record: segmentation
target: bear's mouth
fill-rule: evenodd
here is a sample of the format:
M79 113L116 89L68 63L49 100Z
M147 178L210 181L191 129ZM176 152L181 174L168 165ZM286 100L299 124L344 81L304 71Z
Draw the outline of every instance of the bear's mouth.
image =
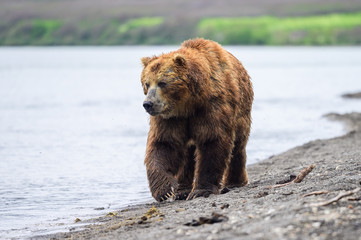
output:
M159 113L152 110L148 111L147 111L151 116L155 116L159 114Z
M151 109L146 109L147 113L151 115L151 116L155 116L163 113L165 111L160 111L154 108L149 108Z

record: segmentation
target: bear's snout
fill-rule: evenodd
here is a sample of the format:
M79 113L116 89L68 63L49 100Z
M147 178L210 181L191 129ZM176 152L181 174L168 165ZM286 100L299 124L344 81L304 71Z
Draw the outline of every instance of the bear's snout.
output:
M144 101L143 104L143 106L148 113L152 112L153 110L153 104L154 106L153 102L149 101Z

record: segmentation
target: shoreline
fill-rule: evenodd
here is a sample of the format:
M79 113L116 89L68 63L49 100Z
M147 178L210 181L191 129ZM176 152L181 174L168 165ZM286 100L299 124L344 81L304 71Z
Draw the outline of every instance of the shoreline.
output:
M245 239L358 239L361 234L361 137L361 113L336 114L332 113L325 116L331 120L340 121L347 126L348 133L342 136L323 140L315 140L268 158L260 162L248 166L249 184L245 187L234 189L225 194L217 195L212 195L208 198L200 198L190 201L177 201L161 203L154 202L136 205L110 213L105 216L79 222L84 229L50 235L33 237L32 239L168 239L172 238L183 239L232 239L241 237ZM302 170L315 163L315 168L300 182L277 188L269 188L275 184L287 181ZM332 203L324 206L318 206L346 191L350 194ZM317 191L318 195L304 196Z

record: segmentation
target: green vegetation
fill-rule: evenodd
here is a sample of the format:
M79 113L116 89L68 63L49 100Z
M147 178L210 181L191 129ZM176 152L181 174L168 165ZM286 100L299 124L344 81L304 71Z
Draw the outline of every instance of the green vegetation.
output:
M40 19L36 19L28 21L24 20L9 24L0 22L0 45L113 45L136 44L154 44L164 41L159 34L162 24L164 21L162 17L153 17L151 18L135 18L127 20L111 19L103 20L82 20L75 23L70 21L62 23L60 20Z
M56 20L34 20L32 23L31 35L31 39L37 41L41 44L52 44L53 42L52 36L55 31L61 27L61 22Z
M1 24L0 30L3 29L7 30L4 34L1 30L0 33L0 43L7 45L23 45L27 43L38 45L50 45L54 43L53 35L55 31L59 29L62 24L60 21L56 20L43 19L39 20L26 21L26 20L19 21L12 26L8 26L3 24Z
M324 45L347 44L361 44L361 38L360 34L361 28L361 13L355 13L351 14L334 14L319 16L303 17L281 18L271 17L267 16L263 17L247 18L208 18L201 20L198 26L199 35L227 44L279 45L283 44L304 45Z
M163 18L161 17L154 17L150 18L142 18L132 19L123 24L119 27L119 33L123 34L124 33L128 32L128 31L141 28L152 27L159 25L163 23Z
M104 18L100 19L63 20L53 19L21 19L10 21L0 21L0 45L123 45L166 44L177 44L189 38L202 37L214 40L224 44L265 45L361 45L361 12L356 13L333 14L314 16L292 17L278 17L270 16L248 17L212 18L173 20L165 17L117 18L108 19Z

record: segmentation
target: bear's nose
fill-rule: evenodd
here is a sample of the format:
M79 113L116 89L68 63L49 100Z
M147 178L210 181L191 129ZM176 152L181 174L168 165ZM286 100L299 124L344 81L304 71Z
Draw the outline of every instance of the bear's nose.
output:
M151 110L153 106L153 102L149 101L145 101L143 104L143 108L144 107L146 111L150 111Z

